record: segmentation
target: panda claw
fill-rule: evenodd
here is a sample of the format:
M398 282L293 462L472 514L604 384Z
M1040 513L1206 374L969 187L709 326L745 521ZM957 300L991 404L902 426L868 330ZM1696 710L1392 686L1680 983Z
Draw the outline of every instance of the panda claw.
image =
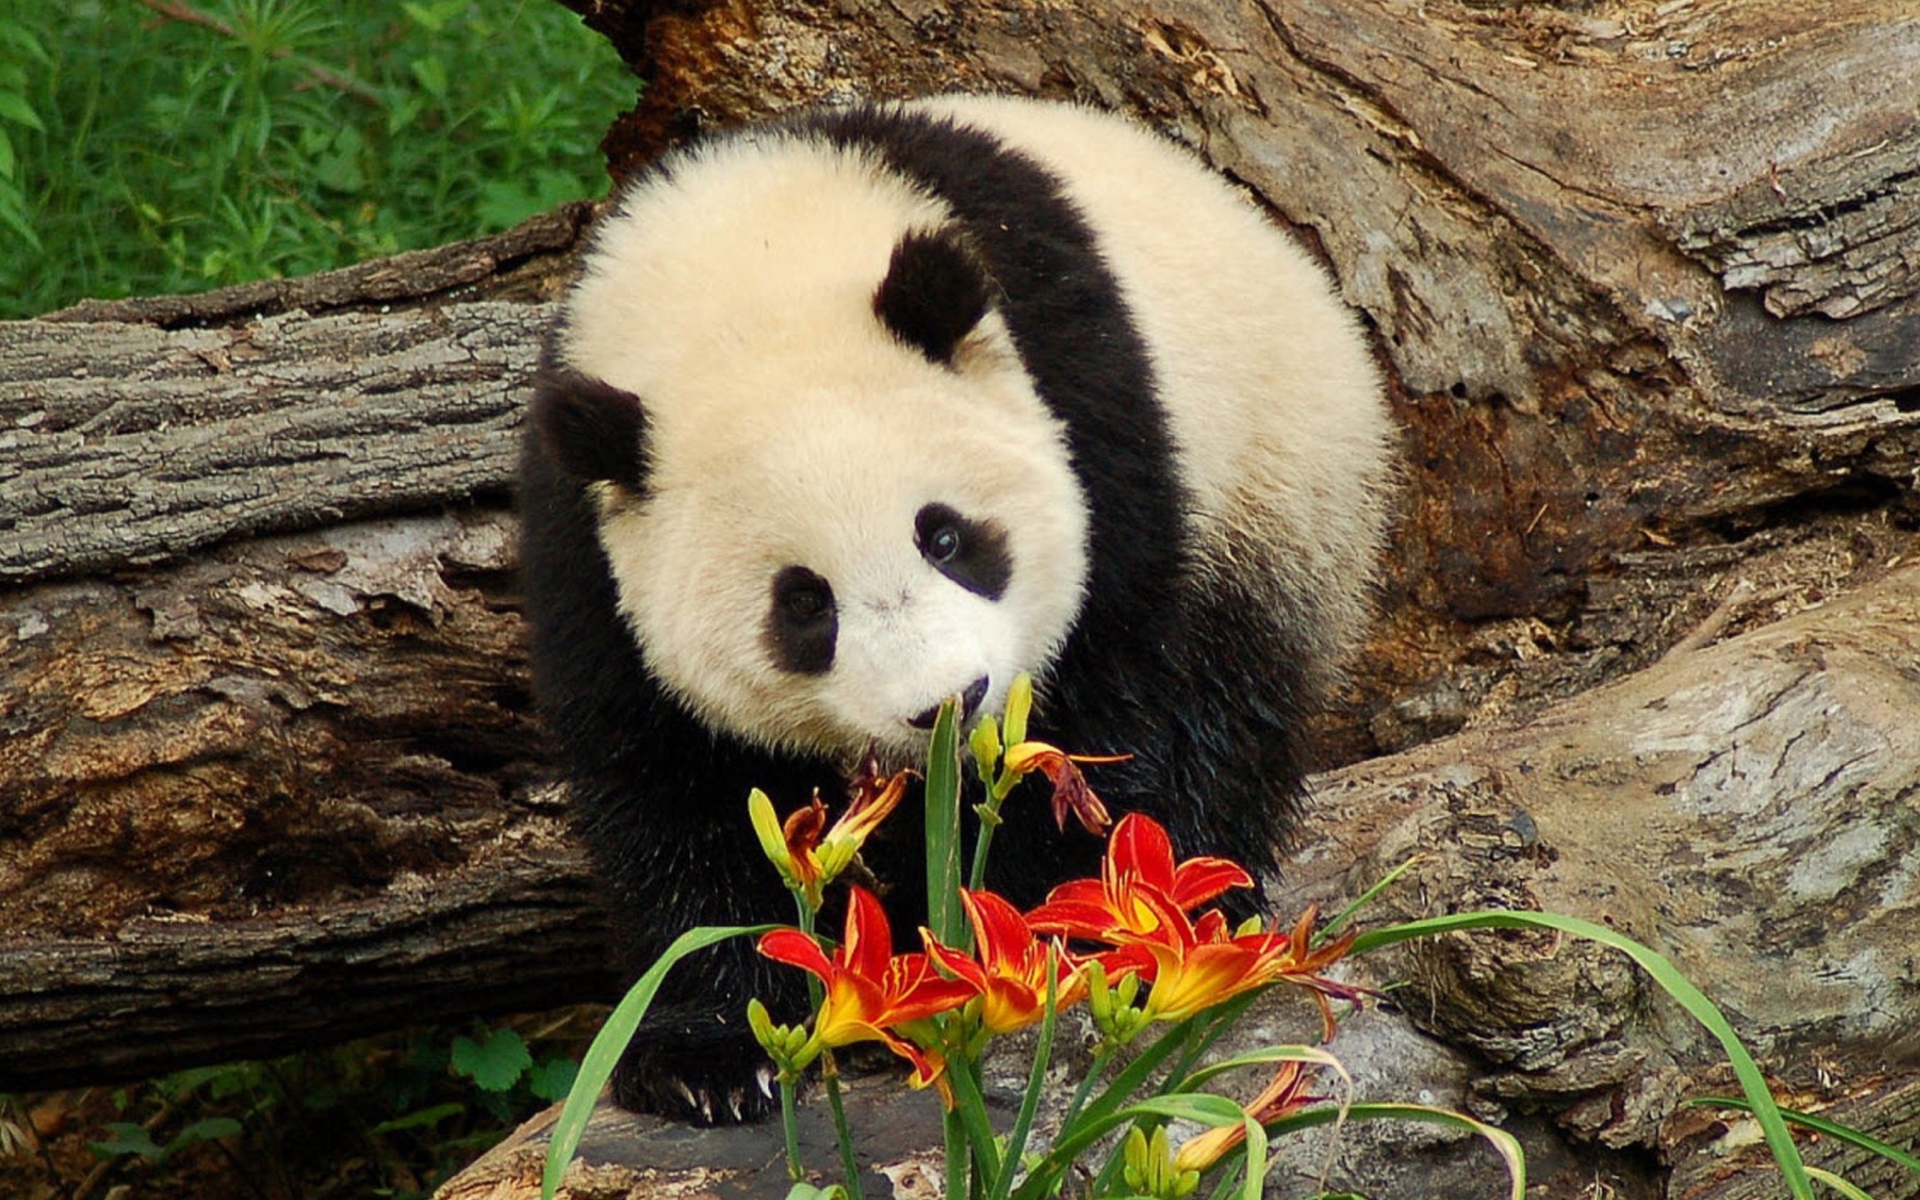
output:
M713 1120L713 1107L712 1102L713 1098L711 1093L703 1089L699 1094L698 1109L704 1122L711 1124Z
M756 1070L755 1080L764 1098L770 1100L774 1099L773 1082L773 1073L771 1068L763 1065Z
M728 1107L734 1123L740 1123L745 1120L744 1109L745 1094L741 1089L733 1089L728 1094Z
M684 1080L676 1079L672 1083L676 1091L690 1110L697 1110L699 1106L698 1099L693 1091Z

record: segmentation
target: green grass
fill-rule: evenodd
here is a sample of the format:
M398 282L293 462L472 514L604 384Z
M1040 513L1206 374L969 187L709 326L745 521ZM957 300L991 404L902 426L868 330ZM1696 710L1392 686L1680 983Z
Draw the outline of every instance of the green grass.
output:
M496 231L565 200L605 194L607 181L597 141L619 111L632 105L638 84L606 43L556 0L0 0L0 317L23 317L82 299L188 291L325 269L371 257Z

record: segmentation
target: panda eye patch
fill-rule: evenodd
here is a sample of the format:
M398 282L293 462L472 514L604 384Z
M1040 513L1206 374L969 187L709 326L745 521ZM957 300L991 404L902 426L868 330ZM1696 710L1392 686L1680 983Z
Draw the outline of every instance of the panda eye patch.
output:
M823 590L816 587L801 585L784 590L781 595L781 602L785 615L791 619L803 622L813 621L825 614L830 605L830 600Z
M771 603L762 631L762 644L776 668L794 674L823 674L832 667L837 639L837 618L831 586L825 578L801 566L788 566L777 572L773 579Z
M915 543L924 559L945 577L967 590L991 600L999 600L1011 580L1012 560L1005 531L994 522L969 519L948 505L933 502L921 508L915 518Z

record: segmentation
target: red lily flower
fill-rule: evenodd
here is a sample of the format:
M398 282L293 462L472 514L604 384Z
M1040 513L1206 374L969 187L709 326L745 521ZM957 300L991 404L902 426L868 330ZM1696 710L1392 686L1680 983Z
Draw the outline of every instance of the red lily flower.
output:
M938 1076L944 1063L890 1031L895 1027L955 1008L976 994L971 985L939 976L926 954L892 955L890 928L878 899L864 889L854 885L850 891L843 942L829 958L812 938L795 929L777 929L762 936L757 947L768 958L811 971L826 985L826 996L816 1018L812 1041L828 1048L865 1040L879 1040L914 1065L913 1085L924 1086Z
M1099 880L1074 880L1055 887L1042 905L1026 915L1034 931L1120 944L1164 941L1163 910L1186 913L1235 887L1252 887L1252 877L1239 865L1218 857L1196 857L1176 865L1171 843L1163 826L1139 813L1126 814L1112 832Z
M1137 902L1153 910L1161 937L1138 944L1154 962L1148 977L1152 985L1145 1011L1153 1018L1175 1022L1281 978L1289 937L1276 931L1231 932L1217 909L1205 913L1196 924L1150 889L1139 891Z
M975 989L982 1000L982 1025L993 1035L1024 1028L1045 1016L1049 957L1048 946L1037 939L1017 909L1003 898L991 892L961 889L960 896L975 934L977 959L940 944L927 929L921 931L929 957L940 967ZM1084 968L1069 961L1062 952L1054 953L1054 987L1056 1010L1078 1003L1088 988Z
M813 910L820 908L822 888L846 869L878 824L895 809L904 795L910 772L902 771L888 778L866 772L856 781L848 806L829 828L826 809L816 791L809 804L792 811L782 823L775 815L771 800L757 788L749 796L750 817L764 853Z

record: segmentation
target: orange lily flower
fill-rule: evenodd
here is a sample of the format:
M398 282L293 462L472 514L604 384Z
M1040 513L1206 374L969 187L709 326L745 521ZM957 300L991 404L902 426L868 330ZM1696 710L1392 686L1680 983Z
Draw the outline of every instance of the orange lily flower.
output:
M818 910L825 885L844 871L877 825L896 808L904 796L910 772L903 771L884 779L875 774L861 776L848 807L828 828L825 807L816 792L809 803L789 814L783 823L775 817L770 799L756 788L749 797L750 817L765 853L794 890L802 894L811 908Z
M1024 1028L1045 1016L1049 957L1048 945L1037 939L1017 909L1003 898L991 892L960 889L960 896L975 935L977 959L941 945L926 928L921 931L928 955L943 969L976 990L982 1001L981 1018L986 1032L996 1035ZM1069 961L1062 952L1053 954L1056 1011L1078 1002L1087 992L1087 980L1084 968Z
M926 954L893 955L890 929L881 905L871 893L857 886L851 886L843 942L829 958L812 938L795 929L778 929L763 935L757 945L762 956L813 972L825 984L826 996L817 1015L811 1040L814 1050L868 1040L878 1040L914 1065L913 1086L924 1086L936 1079L945 1063L890 1031L895 1027L955 1008L976 994L971 985L939 976ZM811 1062L812 1053L799 1057Z
M1281 1062L1275 1077L1257 1097L1242 1109L1248 1117L1263 1125L1270 1124L1323 1098L1306 1093L1309 1078L1301 1062L1289 1060ZM1245 1124L1236 1123L1210 1129L1189 1139L1175 1152L1172 1162L1173 1170L1202 1172L1210 1168L1246 1138Z
M1176 910L1163 907L1159 913L1166 938L1123 948L1151 956L1153 966L1141 973L1153 986L1145 1009L1149 1018L1177 1021L1239 994L1281 980L1309 990L1321 1010L1324 1040L1330 1041L1338 1030L1329 998L1358 1002L1368 990L1326 978L1322 972L1346 954L1356 935L1348 934L1316 949L1311 946L1311 933L1318 907L1310 905L1289 935L1254 927L1230 932L1218 910L1207 912L1195 923ZM1148 891L1146 903L1159 904Z
M1152 1018L1175 1022L1280 978L1290 938L1276 931L1230 932L1218 910L1206 912L1196 924L1152 890L1142 890L1137 899L1143 906L1153 909L1161 937L1138 945L1153 961L1146 1012Z
M1074 880L1055 887L1042 905L1026 915L1034 931L1118 943L1150 943L1166 939L1162 912L1186 913L1235 887L1252 887L1253 879L1243 868L1221 857L1198 857L1176 864L1170 839L1161 824L1139 813L1126 814L1112 832L1099 880Z
M1337 1029L1329 998L1337 998L1357 1004L1366 996L1379 994L1355 985L1345 984L1325 978L1323 971L1345 956L1358 935L1350 932L1318 948L1312 946L1311 933L1317 914L1317 905L1309 905L1295 925L1278 963L1278 977L1309 990L1320 1008L1323 1021L1323 1040L1332 1041Z

